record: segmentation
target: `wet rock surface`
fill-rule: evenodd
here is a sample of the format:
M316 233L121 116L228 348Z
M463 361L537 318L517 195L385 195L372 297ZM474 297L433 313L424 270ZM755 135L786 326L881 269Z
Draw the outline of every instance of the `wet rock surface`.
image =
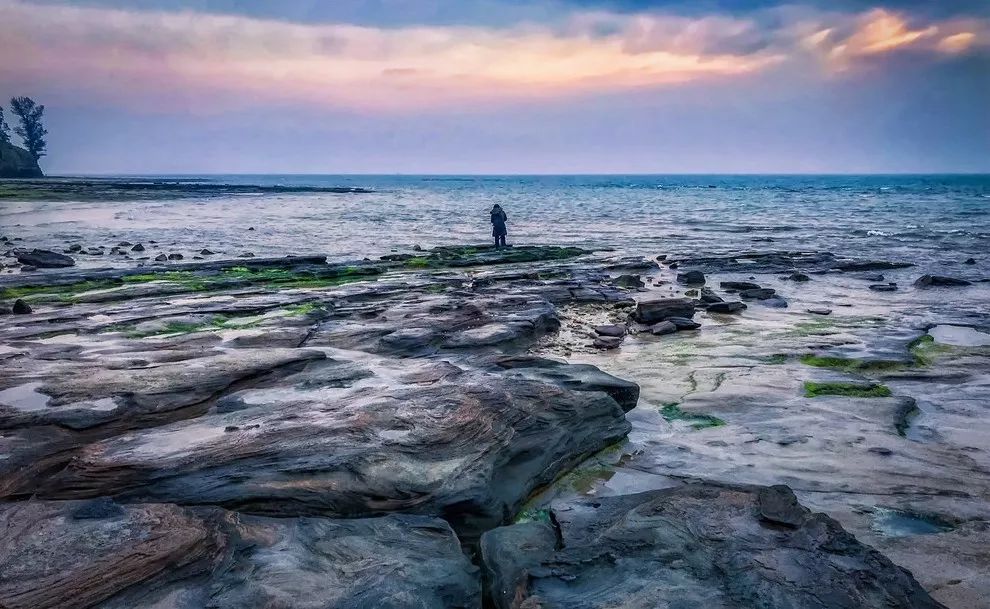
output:
M768 606L912 606L936 606L897 565L909 568L929 592L952 609L978 608L986 590L987 463L980 442L985 320L917 320L887 329L879 316L912 309L910 298L945 299L910 285L918 271L890 272L906 288L895 294L874 294L850 273L834 270L845 258L812 254L746 260L743 253L683 267L702 269L722 293L678 283L675 272L643 258L600 255L576 248L479 248L428 249L350 265L314 257L149 263L146 267L46 271L0 278L0 305L23 299L33 313L0 318L0 519L21 525L0 529L0 605L131 607L481 607L478 539L498 531L500 581L517 582L517 571L534 569L533 591L547 584L544 606L600 606L600 599L663 598L688 606L748 606L732 595L748 589ZM725 303L723 282L755 282L756 288L785 292L791 308L774 308L765 300ZM647 517L639 530L615 514L638 514L642 490L656 494L664 515ZM705 480L709 495L659 498L685 480ZM815 596L814 581L843 592L824 604L772 604ZM759 261L805 269L815 280L797 284ZM709 533L715 527L736 558L723 569ZM565 578L534 557L540 547L565 560ZM966 311L985 286L955 291L953 306ZM801 505L834 517L853 537ZM681 548L685 561L669 560L665 548ZM600 339L615 340L615 349L595 348ZM805 312L828 305L828 318ZM759 565L757 577L734 566Z
M67 609L97 607L111 609L167 607L178 609L267 607L386 608L422 607L432 609L479 607L479 590L475 568L462 552L456 536L444 520L417 516L393 515L371 519L290 518L274 519L244 515L213 508L185 508L174 505L29 501L0 505L0 525L4 542L0 551L0 604L11 609Z
M27 265L39 268L57 268L70 267L75 265L75 261L72 257L54 252L49 250L35 249L31 250L15 250L15 254L17 261L24 265Z
M486 533L480 545L490 601L501 609L526 607L559 608L653 607L659 598L669 599L671 606L700 609L758 607L871 608L934 609L942 607L905 571L873 549L856 541L836 521L803 508L787 487L757 488L697 484L671 489L600 499L586 499L552 506L546 521L502 527Z

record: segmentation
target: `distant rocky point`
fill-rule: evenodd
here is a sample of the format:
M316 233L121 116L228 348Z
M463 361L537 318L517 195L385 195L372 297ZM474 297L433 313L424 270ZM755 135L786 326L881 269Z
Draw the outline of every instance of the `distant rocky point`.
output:
M32 178L45 177L42 171L37 163L25 149L4 142L0 142L0 178Z

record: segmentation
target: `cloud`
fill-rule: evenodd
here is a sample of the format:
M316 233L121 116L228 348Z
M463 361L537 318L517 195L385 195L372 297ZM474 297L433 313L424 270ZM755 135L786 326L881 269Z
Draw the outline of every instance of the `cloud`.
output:
M875 9L845 21L819 28L805 35L803 39L805 47L818 52L830 67L837 70L846 70L861 60L903 51L908 51L954 55L965 53L978 44L985 45L990 39L990 31L986 21L971 19L954 19L936 22L914 23L905 15L882 9Z
M862 58L912 48L938 54L958 54L988 42L986 23L973 20L914 24L899 14L877 9L863 14L825 13L805 9L769 10L746 16L706 15L691 17L652 13L577 12L555 23L522 23L506 27L456 25L377 27L342 24L306 24L222 14L89 8L52 4L31 5L15 0L0 0L0 56L12 59L0 63L0 88L44 89L86 103L98 102L144 109L203 111L277 104L384 111L467 106L534 99L741 78L787 62L804 61L810 54L844 70Z

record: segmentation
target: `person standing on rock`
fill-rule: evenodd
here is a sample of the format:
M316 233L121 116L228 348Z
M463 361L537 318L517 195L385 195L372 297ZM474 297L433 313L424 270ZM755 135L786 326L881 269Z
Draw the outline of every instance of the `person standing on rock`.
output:
M506 247L506 242L507 229L506 227L507 215L499 204L495 204L490 213L494 239L496 248Z

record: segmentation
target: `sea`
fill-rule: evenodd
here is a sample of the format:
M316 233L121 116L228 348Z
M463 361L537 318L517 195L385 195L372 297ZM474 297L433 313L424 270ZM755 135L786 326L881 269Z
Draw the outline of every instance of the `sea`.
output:
M676 256L776 250L827 251L846 256L911 261L927 267L956 266L967 257L977 260L968 273L990 272L990 175L742 175L472 176L274 175L210 175L206 176L143 176L139 178L240 185L363 188L369 193L281 192L233 194L165 192L138 200L44 199L0 200L0 234L16 235L32 246L62 249L68 242L90 246L153 241L162 248L189 256L204 248L226 255L328 254L332 259L350 260L441 245L484 243L490 239L489 209L498 202L508 213L509 243L576 245L647 256L664 253ZM80 266L107 266L107 257L79 258Z

